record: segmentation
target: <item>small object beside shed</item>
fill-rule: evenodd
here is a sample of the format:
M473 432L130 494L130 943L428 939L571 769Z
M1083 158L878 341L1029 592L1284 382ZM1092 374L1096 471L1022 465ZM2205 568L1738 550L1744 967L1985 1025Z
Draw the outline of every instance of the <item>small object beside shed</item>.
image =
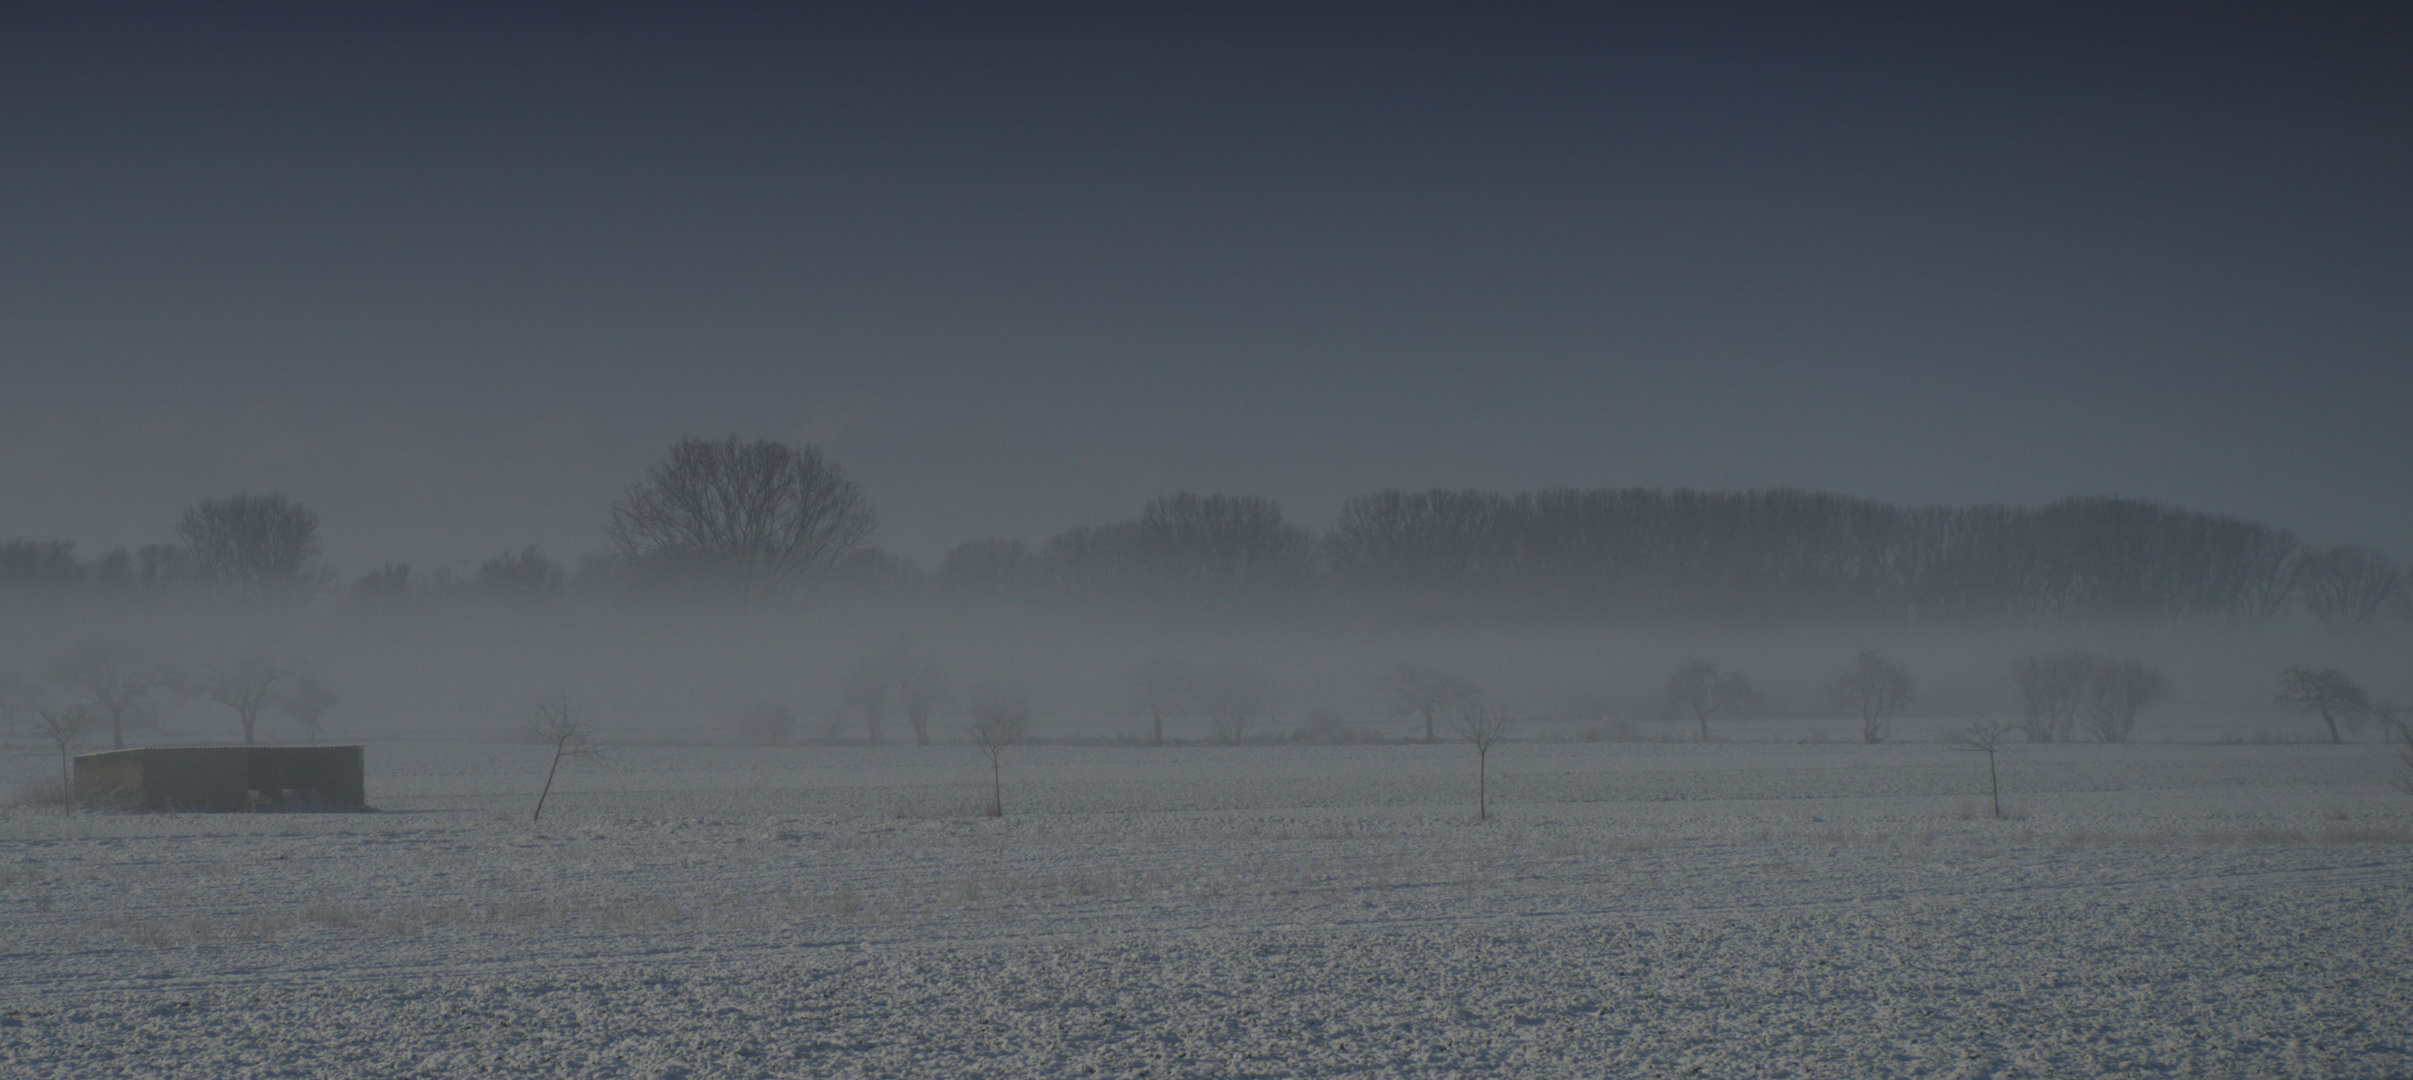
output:
M117 801L148 810L194 811L291 810L365 810L364 747L336 746L151 747L78 755L74 762L74 788L78 801Z

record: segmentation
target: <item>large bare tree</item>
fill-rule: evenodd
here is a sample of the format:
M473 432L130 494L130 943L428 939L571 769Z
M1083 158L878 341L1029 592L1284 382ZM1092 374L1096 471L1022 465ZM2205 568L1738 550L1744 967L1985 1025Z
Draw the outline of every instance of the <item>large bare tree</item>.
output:
M862 491L814 446L797 448L769 440L743 442L734 436L718 440L683 439L613 507L610 536L635 566L665 578L731 590L741 595L766 598L808 590L832 565L864 543L873 530L876 516Z
M250 594L296 588L307 583L305 573L310 559L318 553L318 514L307 507L274 493L265 496L245 494L203 500L184 510L176 530L199 575L212 582Z
M121 639L103 637L82 640L70 646L67 652L51 664L47 673L50 679L106 717L114 749L125 749L125 732L132 721L146 715L146 707L155 693L172 687L177 680L175 671L139 652Z
M1839 706L1853 711L1861 719L1861 737L1866 744L1882 743L1890 734L1890 724L1886 718L1897 712L1909 701L1915 683L1905 669L1889 661L1875 649L1861 649L1854 661L1829 685L1830 698Z

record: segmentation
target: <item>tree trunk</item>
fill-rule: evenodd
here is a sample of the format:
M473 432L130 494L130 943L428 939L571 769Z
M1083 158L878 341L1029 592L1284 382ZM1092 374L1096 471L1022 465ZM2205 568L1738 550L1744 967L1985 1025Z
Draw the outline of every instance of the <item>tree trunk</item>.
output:
M110 714L113 749L121 750L125 749L125 741L123 735L123 719L122 710L112 710Z
M993 783L992 800L988 817L1002 817L1001 764L993 760L992 767L992 777Z
M1988 751L1990 790L1993 815L1997 820L2002 817L1999 799L1999 783L1995 755L1992 751Z
M1487 820L1487 753L1479 751L1478 764L1478 822Z
M557 752L550 769L533 816L532 821L539 820L551 785L557 772L559 762L562 756L561 750L557 746Z
M240 711L239 715L243 731L243 740L245 745L253 745L256 722L257 718L256 713L249 711Z
M2323 704L2320 709L2320 713L2327 726L2330 742L2334 744L2342 742L2340 731L2335 719L2327 705Z

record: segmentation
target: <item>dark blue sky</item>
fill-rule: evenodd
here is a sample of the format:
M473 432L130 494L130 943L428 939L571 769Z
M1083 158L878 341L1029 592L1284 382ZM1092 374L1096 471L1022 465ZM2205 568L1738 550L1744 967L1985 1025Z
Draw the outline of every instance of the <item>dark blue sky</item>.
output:
M1128 517L1150 495L1183 488L1269 494L1315 526L1347 495L1386 486L1802 486L1905 502L2041 502L2072 493L2151 497L2413 555L2413 38L2401 23L2305 9L2164 15L1988 14L1684 5L1685 16L1221 14L817 16L255 12L199 18L22 4L0 10L0 534L76 538L87 550L164 539L179 507L207 494L278 488L323 510L330 558L347 570L390 559L434 566L536 542L565 557L600 546L608 502L676 436L733 433L819 442L870 489L892 549L928 560L956 541Z

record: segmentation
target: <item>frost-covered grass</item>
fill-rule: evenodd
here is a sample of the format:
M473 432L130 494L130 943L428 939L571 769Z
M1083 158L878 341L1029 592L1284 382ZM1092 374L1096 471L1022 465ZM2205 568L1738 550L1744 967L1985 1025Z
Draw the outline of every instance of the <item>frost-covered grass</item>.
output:
M541 823L526 821L544 762L525 746L395 742L370 747L372 815L78 815L22 804L0 815L0 1076L1567 1075L1776 1076L2407 1075L2413 1049L2413 800L2387 786L2394 758L2368 746L2021 746L2002 755L2010 821L1984 817L1983 758L1938 745L1512 743L1493 753L1493 820L1472 822L1473 755L1463 746L1175 748L1021 746L1007 751L1006 818L981 819L986 769L970 748L622 748L605 768L564 776ZM10 756L10 778L37 781L56 759Z

